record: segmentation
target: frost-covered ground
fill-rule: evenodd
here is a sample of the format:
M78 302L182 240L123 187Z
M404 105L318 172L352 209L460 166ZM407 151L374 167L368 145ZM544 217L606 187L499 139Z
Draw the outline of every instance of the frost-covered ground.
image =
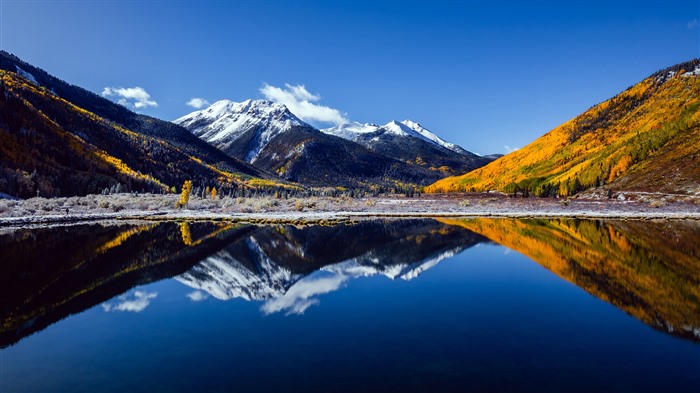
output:
M420 197L334 198L227 198L213 199L191 198L187 208L179 209L175 207L179 195L131 194L103 195L51 199L37 198L26 200L0 200L0 225L14 225L108 219L191 219L278 220L311 221L384 216L410 216L415 217L452 216L555 217L625 218L683 218L700 219L700 200L656 197L633 200L624 198L600 199L581 199L513 198L500 194L475 194L424 195Z

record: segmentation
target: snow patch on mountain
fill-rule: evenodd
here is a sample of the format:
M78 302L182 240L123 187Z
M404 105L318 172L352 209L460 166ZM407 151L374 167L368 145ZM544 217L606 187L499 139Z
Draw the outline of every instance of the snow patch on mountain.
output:
M246 133L252 130L256 131L254 147L246 157L246 161L253 162L268 143L278 135L296 126L311 127L289 111L285 105L264 100L249 100L238 103L227 100L221 100L202 110L193 112L175 120L174 123L181 125L203 140L220 147L226 147Z
M381 135L385 134L403 137L410 137L419 139L431 144L436 145L461 154L467 153L464 149L452 143L447 142L422 126L418 123L411 120L405 120L401 122L393 120L386 124L381 126L375 124L367 123L362 124L356 122L344 124L321 130L322 132L356 142L369 134L373 133L377 135L372 137L371 141L380 141Z
M33 83L33 84L40 85L34 76L30 73L26 71L19 67L20 66L15 65L17 72L17 74Z
M446 148L453 151L460 153L465 153L464 149L457 145L446 141L439 137L435 134L420 125L420 124L409 119L402 121L401 123L428 140L436 144Z
M696 76L700 75L700 66L697 66L693 71L689 71L682 74L681 76L684 77Z
M381 128L379 125L368 123L351 122L349 123L343 124L326 129L320 130L327 134L337 136L347 140L355 141L359 135L372 133L377 131Z

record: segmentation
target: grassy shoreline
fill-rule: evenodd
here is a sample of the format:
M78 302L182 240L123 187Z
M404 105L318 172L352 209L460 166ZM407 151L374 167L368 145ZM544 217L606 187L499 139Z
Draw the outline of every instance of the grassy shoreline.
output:
M388 197L358 198L225 198L220 199L192 198L186 209L176 209L177 195L139 194L93 195L65 198L34 198L26 200L0 200L0 227L110 220L215 220L260 223L326 223L375 218L460 217L562 218L615 219L700 219L700 205L694 201L658 198L642 200L574 199L512 198L501 194L479 193L475 194L452 194L432 195L410 198L396 196Z

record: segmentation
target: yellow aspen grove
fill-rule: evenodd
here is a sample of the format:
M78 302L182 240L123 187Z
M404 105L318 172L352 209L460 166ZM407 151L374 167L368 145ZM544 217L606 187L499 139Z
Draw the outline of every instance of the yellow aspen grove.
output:
M190 194L192 189L192 183L190 180L186 180L183 185L179 201L178 202L178 207L181 208L186 207L188 203Z
M214 186L211 191L211 197L212 199L216 199L217 197L217 190Z

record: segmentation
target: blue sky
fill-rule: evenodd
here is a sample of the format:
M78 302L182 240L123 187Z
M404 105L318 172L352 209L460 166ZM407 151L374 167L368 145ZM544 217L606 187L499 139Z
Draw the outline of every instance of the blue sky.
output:
M168 121L194 110L185 104L194 97L207 100L263 98L263 88L269 97L308 101L306 117L316 125L322 125L319 119L383 123L411 118L446 139L478 153L505 153L508 149L523 146L559 124L632 85L659 69L700 56L699 1L427 1L61 1L1 0L1 48L65 80L118 100L120 94L141 100L139 111Z

